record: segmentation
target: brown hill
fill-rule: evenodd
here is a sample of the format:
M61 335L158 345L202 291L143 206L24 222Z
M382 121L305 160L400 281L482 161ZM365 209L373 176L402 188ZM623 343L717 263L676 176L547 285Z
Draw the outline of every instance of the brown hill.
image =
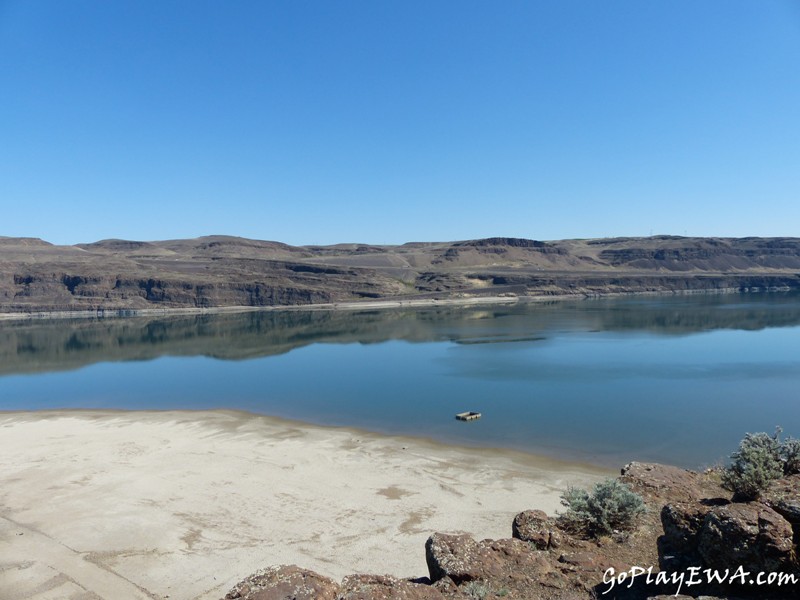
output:
M211 236L194 239L145 242L113 239L73 246L57 246L34 238L0 238L0 313L89 310L118 311L154 308L202 308L236 306L282 306L348 302L370 299L421 299L509 295L513 296L588 295L635 292L673 292L760 289L790 289L800 287L800 238L693 238L666 236L544 242L517 238L499 238L439 243L410 243L398 246L352 244L295 247L280 243L225 236Z

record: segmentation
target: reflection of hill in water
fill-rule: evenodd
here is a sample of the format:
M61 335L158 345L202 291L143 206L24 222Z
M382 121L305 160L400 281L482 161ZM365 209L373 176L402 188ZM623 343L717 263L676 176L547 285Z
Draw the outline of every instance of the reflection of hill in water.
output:
M583 304L590 312L600 316L600 329L610 331L644 331L655 334L670 335L689 334L721 329L742 330L757 330L775 327L786 327L800 325L800 294L792 293L682 296L664 298L631 298L612 300L605 299Z
M399 339L411 342L454 341L469 344L544 340L556 331L641 331L658 334L687 334L717 329L751 330L800 325L800 297L796 294L752 294L663 298L629 298L525 304L511 306L443 308L418 310L342 311L276 311L190 316L90 320L7 322L0 325L0 374L26 373L72 369L103 361L148 360L162 356L207 356L220 359L237 360L280 354L314 343L376 343Z

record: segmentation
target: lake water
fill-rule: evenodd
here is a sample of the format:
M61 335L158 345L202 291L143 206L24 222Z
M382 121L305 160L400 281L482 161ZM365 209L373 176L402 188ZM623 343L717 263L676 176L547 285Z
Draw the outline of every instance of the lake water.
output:
M163 409L235 409L329 425L351 426L379 432L419 436L453 443L511 448L616 467L630 460L660 461L696 468L725 459L746 431L770 431L780 424L788 435L800 436L800 294L778 293L626 298L440 309L350 312L278 311L184 317L0 322L0 411L66 408ZM467 423L454 420L455 412L479 410L484 418Z

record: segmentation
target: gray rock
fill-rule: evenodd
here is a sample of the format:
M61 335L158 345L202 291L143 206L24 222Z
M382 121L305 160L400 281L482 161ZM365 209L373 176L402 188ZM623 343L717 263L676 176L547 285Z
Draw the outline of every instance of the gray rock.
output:
M705 563L709 568L716 569L735 568L741 565L747 571L793 571L796 567L793 546L793 532L790 524L775 511L760 503L735 503L725 506L711 508L706 515L697 539L697 548Z

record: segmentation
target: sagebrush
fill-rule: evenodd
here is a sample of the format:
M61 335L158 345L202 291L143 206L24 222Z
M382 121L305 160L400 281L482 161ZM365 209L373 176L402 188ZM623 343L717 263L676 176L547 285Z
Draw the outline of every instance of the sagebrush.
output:
M569 488L561 497L561 502L568 509L558 517L562 525L571 530L594 536L609 534L617 530L631 529L634 525L636 517L645 511L644 500L625 484L614 479L608 479L595 485L592 494L583 489Z
M783 460L784 475L800 474L800 439L787 438L781 445L781 457Z
M491 588L487 583L478 581L469 581L462 589L465 593L475 600L485 600L491 592Z
M731 464L722 472L722 485L734 493L734 501L748 501L758 499L771 482L785 475L800 473L800 440L788 438L781 444L780 438L781 428L777 427L773 436L766 433L748 433L740 443L738 449L731 454Z

